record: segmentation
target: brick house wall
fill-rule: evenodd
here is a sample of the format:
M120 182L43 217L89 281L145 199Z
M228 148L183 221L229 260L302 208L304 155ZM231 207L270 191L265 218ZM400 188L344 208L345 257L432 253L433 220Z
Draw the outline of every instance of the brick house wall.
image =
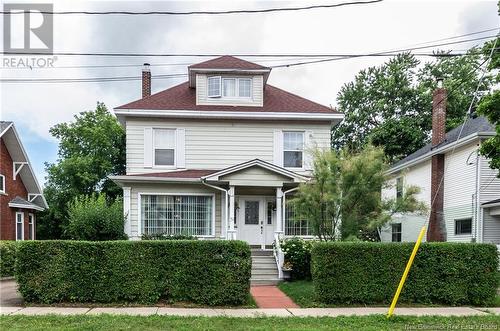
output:
M27 200L28 198L28 193L23 182L19 175L17 177L15 181L13 178L13 162L4 142L0 137L0 174L5 176L5 194L0 193L0 240L16 240L16 222L15 218L16 212L24 212L24 238L29 239L29 213L35 215L34 228L36 225L36 216L35 211L26 209L12 208L8 206L8 203L17 196Z

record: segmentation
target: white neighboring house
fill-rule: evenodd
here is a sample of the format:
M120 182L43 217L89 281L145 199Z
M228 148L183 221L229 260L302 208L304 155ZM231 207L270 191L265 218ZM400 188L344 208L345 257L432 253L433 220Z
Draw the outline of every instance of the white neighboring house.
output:
M431 206L433 168L432 163L433 156L442 155L444 163L444 178L442 182L442 191L437 193L438 201L440 194L442 199L442 209L437 202L435 209L436 215L442 215L442 220L445 240L452 242L469 242L492 243L500 246L500 180L497 176L498 171L490 168L488 159L478 155L478 149L481 141L495 135L495 128L483 117L475 117L467 120L460 135L460 127L453 129L447 133L442 141L435 145L431 143L400 161L394 164L388 171L392 178L390 182L391 187L382 191L383 197L392 198L402 195L405 186L414 185L422 189L417 199ZM421 228L424 224L428 226L429 214L425 215L396 215L392 220L381 232L381 241L416 241ZM435 176L440 179L438 169ZM433 123L437 120L433 117Z
M151 76L148 66L143 69L143 98L114 109L116 115L126 130L126 175L111 177L123 188L126 219L125 231L131 239L140 239L143 234L189 234L205 239L237 239L246 241L255 248L270 249L275 239L284 235L310 236L307 223L290 223L285 215L291 213L284 208L284 202L298 185L308 180L311 169L311 158L307 150L314 147L329 149L331 144L330 128L344 117L332 109L267 84L271 69L230 56L224 56L188 67L189 81L150 96Z

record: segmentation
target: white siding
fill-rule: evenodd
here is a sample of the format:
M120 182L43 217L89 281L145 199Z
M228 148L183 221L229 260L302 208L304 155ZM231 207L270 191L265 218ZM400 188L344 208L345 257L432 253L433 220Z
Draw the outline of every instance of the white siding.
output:
M225 74L217 75L218 76L235 78L233 77L239 77L252 78L252 99L226 99L222 97L216 98L207 98L207 74L196 74L196 105L215 105L248 106L263 107L263 75L240 75L238 76Z
M326 122L317 122L306 123L294 122L260 121L189 120L167 119L129 119L126 123L127 165L127 174L132 174L164 171L160 168L144 168L144 128L150 127L159 128L185 128L185 168L190 169L211 169L218 170L253 159L257 158L273 163L273 143L275 130L310 130L313 136L311 141L320 148L330 148L330 124Z
M497 176L498 170L489 168L489 161L481 156L480 165L480 204L500 198L500 180ZM498 245L500 244L500 216L494 216L490 215L491 208L484 208L482 213L483 217L483 229L482 234L484 243L494 243Z
M291 178L277 174L269 170L261 168L262 167L255 166L223 176L222 175L221 180L225 180L229 181L230 185L241 186L256 186L263 187L270 186L281 187L283 184L283 182L289 182Z
M475 165L477 145L473 143L456 149L453 156L451 151L445 155L444 198L444 204L443 209L446 226L447 236L447 241L458 242L471 242L475 231L474 202L473 198L476 190L476 165ZM455 219L469 218L473 218L472 226L473 224L472 234L468 235L455 235Z
M138 239L138 217L140 212L139 207L139 193L180 193L178 194L186 193L190 194L197 193L215 193L215 237L220 236L221 230L221 191L213 190L203 185L189 184L184 185L178 184L131 184L130 209L130 217L131 239Z

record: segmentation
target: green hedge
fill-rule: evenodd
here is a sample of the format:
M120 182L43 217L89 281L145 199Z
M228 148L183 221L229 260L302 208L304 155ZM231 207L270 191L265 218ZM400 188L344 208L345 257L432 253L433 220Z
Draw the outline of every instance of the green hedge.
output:
M239 305L247 302L249 293L249 281L251 273L250 247L242 241L180 241L119 241L97 242L71 241L44 241L24 242L19 245L16 272L20 292L26 301L38 303L73 302L126 302L155 303L162 298L168 301L185 301L209 305Z
M17 241L0 241L0 277L7 277L14 276L14 268L16 257Z
M375 303L390 303L413 248L413 243L321 243L314 246L312 252L312 274L316 297L320 302L345 304L354 303L370 304ZM423 243L419 250L400 297L400 302L415 303L457 305L480 305L491 304L495 298L498 285L498 276L497 272L498 262L497 248L493 245L481 244L438 243Z

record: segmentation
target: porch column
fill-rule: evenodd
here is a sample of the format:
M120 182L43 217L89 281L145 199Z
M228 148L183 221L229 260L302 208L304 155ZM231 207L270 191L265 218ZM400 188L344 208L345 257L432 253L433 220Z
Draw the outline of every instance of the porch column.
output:
M283 206L282 202L283 198L283 194L282 190L280 187L276 188L276 228L275 233L279 235L280 237L283 233L283 213L282 215Z
M124 225L124 231L126 235L130 238L132 234L131 231L130 213L131 205L131 187L123 187L123 211L125 220Z
M227 239L232 240L236 239L235 232L236 232L234 227L235 203L235 191L234 186L230 186L228 193L229 195L229 227Z

